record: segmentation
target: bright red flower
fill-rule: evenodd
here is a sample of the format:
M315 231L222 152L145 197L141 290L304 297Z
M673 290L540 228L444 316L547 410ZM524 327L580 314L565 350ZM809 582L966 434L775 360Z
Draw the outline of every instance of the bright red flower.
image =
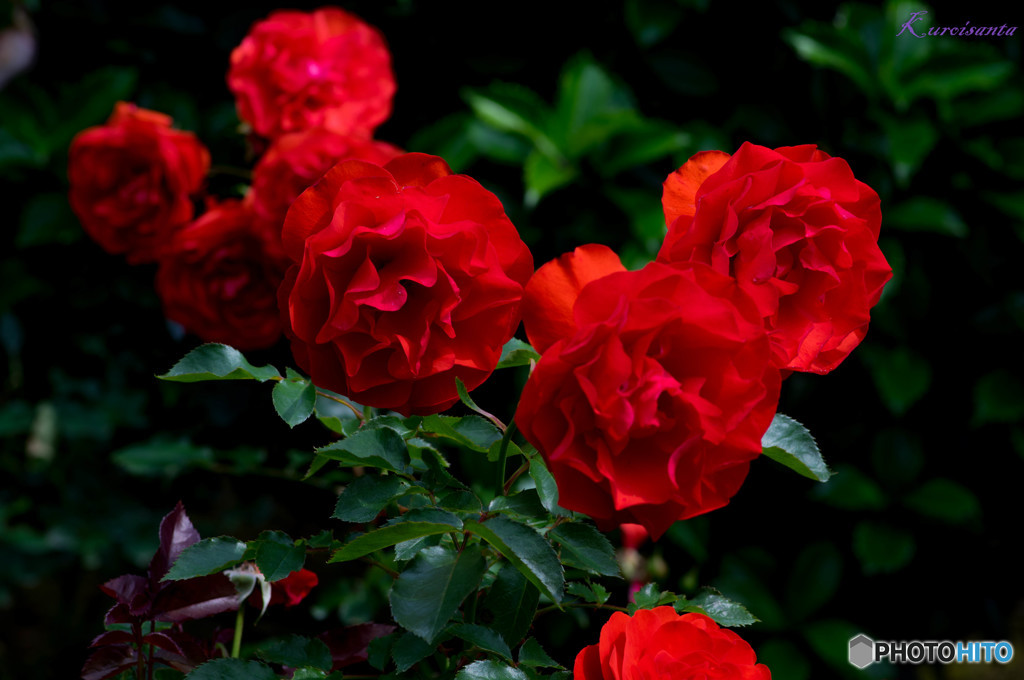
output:
M318 576L313 572L304 568L293 572L284 578L271 584L271 598L268 604L283 604L287 607L291 607L300 603L318 583Z
M574 680L661 680L667 678L674 680L771 680L771 673L767 666L757 663L755 653L749 644L732 630L721 628L709 617L697 613L678 614L672 607L664 606L648 610L640 609L631 617L621 612L615 612L601 630L599 643L585 648L576 657L573 675Z
M770 364L770 346L755 306L731 278L699 264L676 268L654 263L635 273L626 271L607 247L590 245L542 266L529 282L524 299L524 321L530 342L543 354L522 393L515 421L527 440L541 452L558 485L560 506L588 514L607 529L619 523L641 523L656 540L672 523L724 506L744 481L750 462L761 453L760 439L775 414L780 388L780 372Z
M119 101L106 124L82 131L73 140L69 149L70 204L88 234L110 254L126 254L128 262L141 263L155 260L173 232L191 220L194 213L192 195L200 189L210 164L208 151L192 133L173 129L171 117Z
M648 540L649 536L648 532L642 525L630 523L624 523L620 525L621 536L621 541L624 548L633 549L637 549Z
M663 263L701 262L736 278L742 288L755 300L771 340L774 360L781 369L826 373L836 367L866 335L870 309L877 303L892 272L877 244L881 219L879 196L868 186L855 179L848 164L810 145L771 149L746 143L732 156L718 151L698 153L665 181L663 200L669 231L657 259Z
M227 78L229 88L235 96L239 115L258 134L268 137L315 127L329 128L342 134L367 136L390 115L395 86L390 54L380 33L357 17L338 8L326 7L310 13L287 10L274 12L266 19L256 23L242 42L231 54L231 64Z
M277 289L289 262L257 227L255 216L248 202L229 200L213 206L197 220L175 234L161 259L156 281L157 291L162 300L166 316L206 341L226 343L242 350L270 347L281 336L281 322L277 304Z
M442 411L457 401L456 376L471 390L488 378L518 323L522 290L533 270L532 257L495 196L466 175L454 175L440 157L406 153L382 167L361 161L342 161L291 205L282 234L285 251L294 262L280 289L280 305L296 361L318 385L350 396L362 404L409 413L427 414Z
M398 148L385 142L343 135L321 128L317 128L299 132L286 134L276 139L254 168L251 195L255 212L270 233L275 242L280 242L280 234L288 208L299 195L323 176L326 171L342 160L358 159L382 165L404 152Z

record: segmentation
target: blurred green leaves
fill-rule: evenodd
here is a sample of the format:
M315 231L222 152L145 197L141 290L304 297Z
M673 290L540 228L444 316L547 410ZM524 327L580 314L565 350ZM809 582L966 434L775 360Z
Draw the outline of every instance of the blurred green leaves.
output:
M496 81L485 87L464 89L462 95L474 115L471 119L460 113L421 132L411 144L411 148L454 152L449 160L456 169L480 156L502 163L522 165L526 207L533 207L545 196L577 180L587 170L608 179L624 171L677 153L691 144L691 136L669 123L644 117L639 111L632 92L585 51L567 61L562 70L553 105L525 85Z
M137 68L107 66L93 71L77 82L46 89L25 80L18 80L9 88L0 93L0 110L4 111L3 124L0 128L0 177L21 178L26 171L43 169L52 165L62 175L66 151L73 137L82 130L102 123L107 119L117 101L131 99L138 80Z

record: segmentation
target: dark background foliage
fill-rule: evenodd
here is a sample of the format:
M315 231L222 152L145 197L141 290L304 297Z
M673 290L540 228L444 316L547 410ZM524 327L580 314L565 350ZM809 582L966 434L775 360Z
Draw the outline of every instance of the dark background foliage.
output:
M1024 288L1019 271L1024 235L1024 95L1020 36L917 39L896 34L915 6L777 0L747 5L680 0L645 0L499 4L367 0L342 4L382 30L391 47L398 84L393 115L377 136L411 150L439 153L498 194L540 263L585 242L602 242L617 248L634 268L653 256L661 236L660 185L666 175L699 149L734 150L745 140L771 147L812 142L849 161L857 177L878 190L883 203L882 247L895 271L865 343L829 377L794 375L784 384L782 410L808 425L838 476L818 486L764 459L755 462L745 486L727 508L676 526L658 545L642 547L650 576L679 593L710 584L746 604L763 622L742 632L781 680L864 675L846 663L847 640L860 631L879 639L1009 639L1024 650L1024 591L1020 585L1020 482L1024 468ZM24 3L39 38L36 63L0 91L0 204L7 206L0 236L0 473L8 480L0 489L0 679L76 677L109 601L97 585L124 572L141 572L155 548L158 520L181 498L202 534L251 538L267 527L306 537L329 525L335 494L329 483L299 483L312 447L328 440L328 432L311 423L290 431L274 417L265 391L250 383L189 387L153 379L199 342L166 324L152 285L154 269L107 255L85 237L66 203L66 149L76 131L103 122L118 98L166 112L209 145L215 166L252 167L224 79L230 51L274 3L46 0ZM323 578L311 604L267 619L265 631L309 631L386 616L386 578L359 567L312 565ZM604 615L543 615L535 631L555 658L568 666L581 646L594 642ZM1021 11L987 2L931 9L927 26L1018 25ZM873 677L1016 678L1021 660L1006 668L949 667L876 669ZM475 400L508 420L522 375L505 375L482 387ZM249 355L255 363L291 364L286 345ZM225 196L239 192L238 179L218 174L210 187Z

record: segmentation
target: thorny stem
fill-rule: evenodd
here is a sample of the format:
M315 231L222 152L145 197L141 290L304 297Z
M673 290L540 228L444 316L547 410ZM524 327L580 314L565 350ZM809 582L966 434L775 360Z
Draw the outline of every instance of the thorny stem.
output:
M507 495L512 486L519 477L529 469L530 465L528 460L519 468L513 474L505 483L503 487L503 494Z
M343 405L350 409L361 422L365 422L366 418L352 403L342 398L317 390L316 389L316 394L330 400L334 401Z
M505 474L507 455L509 443L517 428L513 420L509 425L503 434L500 445L499 454L497 476L497 489L503 495L507 494L508 488L505 483Z
M399 572L378 561L367 556L362 558L362 561L379 568L386 572L391 578L398 578Z
M136 676L137 680L145 680L145 655L143 650L142 635L142 623L133 623L132 626L137 648L137 655Z
M236 618L233 642L231 656L233 658L239 658L244 620L244 602L239 607Z

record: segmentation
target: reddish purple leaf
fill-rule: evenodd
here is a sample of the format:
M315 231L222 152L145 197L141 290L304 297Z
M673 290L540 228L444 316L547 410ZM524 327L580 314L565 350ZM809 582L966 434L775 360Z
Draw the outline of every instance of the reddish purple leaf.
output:
M174 629L165 631L150 633L143 638L144 644L152 644L159 649L166 650L171 654L165 656L159 655L157 656L175 668L186 672L210 659L212 654L197 640L183 631Z
M150 584L157 585L184 549L200 540L200 536L188 517L180 500L173 510L162 520L159 531L160 545L150 564L149 571Z
M138 617L132 616L127 605L121 603L117 603L109 610L105 616L104 621L105 625L124 624L130 624L141 623Z
M138 596L146 591L148 583L146 578L138 575L126 574L110 580L100 586L101 590L106 594L117 599L119 603L131 606L133 602Z
M101 648L92 654L83 666L81 676L82 680L103 680L114 676L135 666L138 658L134 648L126 645L109 645Z
M368 645L374 639L390 634L396 630L396 626L388 624L368 623L330 630L318 636L329 648L333 661L332 672L348 666L366 661L368 657Z
M130 632L121 630L108 631L99 635L91 642L90 647L96 647L108 645L131 644L136 640Z
M242 600L236 588L224 574L214 574L207 576L165 583L154 599L150 614L151 620L177 622L208 617L223 612L237 610Z

